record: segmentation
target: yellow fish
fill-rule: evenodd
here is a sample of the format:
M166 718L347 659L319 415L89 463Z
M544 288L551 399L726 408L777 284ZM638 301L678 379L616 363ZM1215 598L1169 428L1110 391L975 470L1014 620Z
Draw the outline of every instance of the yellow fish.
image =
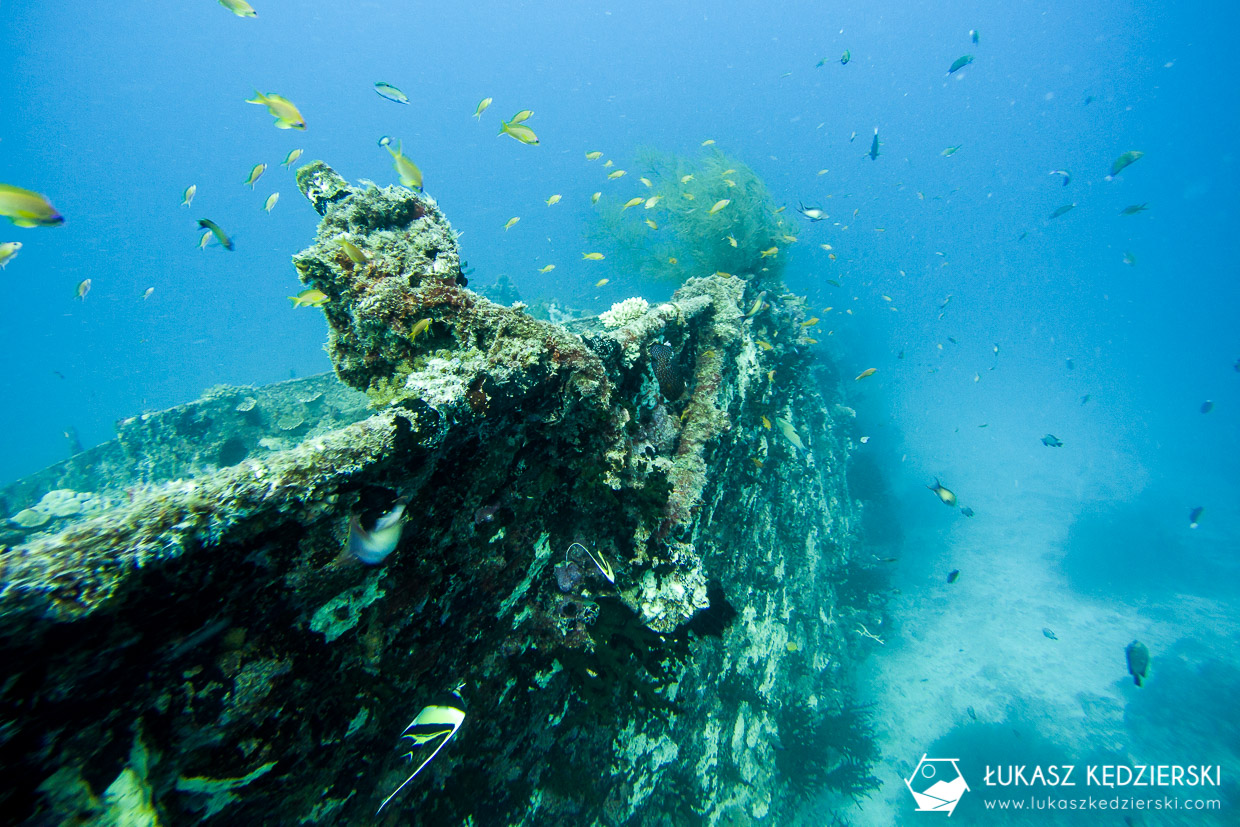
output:
M730 188L735 187L736 183L731 179L725 177L724 181L726 185Z
M733 248L738 247L738 243L736 239L731 235L730 235L725 237L725 238Z
M293 303L293 308L306 307L321 307L330 301L328 296L317 289L311 288L299 292L297 295L288 297Z
M543 273L547 273L555 269L557 265L549 264L541 268L539 268L538 272Z
M213 237L213 233L209 230L204 232L200 239L199 245L200 249L204 249L210 242Z
M763 340L755 340L755 343L761 347L765 351L769 351L773 350L773 345Z
M546 205L551 206L560 202L562 196L559 194L554 194L547 199L546 200Z
M804 342L808 344L817 344L818 340L811 337L805 337Z
M609 173L607 177L614 180L624 176L627 172L624 170L616 170L610 173Z
M524 144L531 145L539 145L539 140L534 132L528 127L518 122L509 122L501 121L501 128L499 134L506 134L518 141Z
M820 246L823 250L827 251L831 251L833 249L832 245L828 244L820 244Z
M652 188L652 182L647 178L643 176L638 179L643 184L648 188Z
M515 114L509 122L509 125L520 124L529 119L534 114L532 110L525 109L527 110L522 110Z
M583 253L583 259L588 260L602 260L605 258L604 254L597 252L592 252L588 253Z
M859 375L855 377L855 381L871 376L877 372L877 368L869 368L862 371Z
M302 149L298 148L290 151L282 163L282 165L288 168L300 158L303 153Z
M417 337L428 329L432 322L431 318L425 318L420 320L411 328L410 339L411 343L416 341Z
M34 192L10 185L0 184L0 216L8 217L14 225L26 228L42 226L57 226L64 223L64 219L44 196Z
M679 179L682 184L686 184L690 181L694 179L694 174L686 174Z
M264 173L268 165L261 163L254 166L249 174L248 179L242 183L250 186L252 190L256 182Z
M811 317L811 318L801 323L801 328L809 328L817 325L819 321L819 317Z
M392 150L389 143L384 146L394 159L394 167L398 174L402 185L414 189L421 190L423 186L423 178L420 169L403 154L403 140L398 146L398 150Z
M659 229L657 223L650 219L646 219L645 222L653 231Z
M715 214L725 208L731 203L730 199L721 199L714 204L708 211L709 216Z
M602 157L603 153L600 151L592 151L585 153L586 160L597 160Z
M706 146L710 146L715 144L715 139L707 139L700 144L704 147Z
M0 269L4 269L7 265L17 254L23 246L21 242L7 242L0 245Z
M641 205L645 199L638 197L634 197L628 201L623 205L622 209L627 209L636 206Z
M797 237L792 235L784 234L781 239L787 243L797 243Z
M766 292L762 291L757 297L753 305L746 315L746 318L752 317L758 313L762 308L764 299Z
M489 97L484 97L478 104L475 112L473 116L479 120L484 111L491 105L493 98Z
M731 274L720 270L716 270L714 274L715 275L720 277L729 278L731 277Z
M350 259L355 263L362 264L369 260L369 255L346 238L340 238L340 245Z
M721 176L725 176L733 174L737 171L737 170L729 168L731 169L724 170L721 174Z
M604 278L595 283L595 288L601 287L609 283L609 279Z
M78 284L75 292L76 296L79 300L84 301L92 286L92 279L88 278L82 281Z
M761 418L762 425L765 429L770 430L772 426L770 420L764 414Z
M280 129L291 129L304 130L306 126L305 121L298 109L287 99L275 94L266 94L256 91L254 98L245 100L249 103L265 106L270 114L276 119L275 126Z
M673 266L678 265L678 259L675 257L669 257L668 260L668 264Z
M778 247L773 245L770 249L764 250L760 252L760 257L771 257L775 256L778 252Z
M695 200L695 195L690 192L685 192L681 195L687 200Z
M657 195L646 199L645 204L645 209L649 210L655 207L660 200L662 199L663 195Z
M603 164L604 168L611 168L614 164L614 162L610 159L609 159Z
M278 201L280 196L278 192L270 194L266 200L264 206L265 212L266 210L269 214Z
M244 0L219 0L221 5L239 17L248 18L253 18L257 17L256 11Z
M596 192L591 195L591 203L596 205L601 196L602 192Z
M196 185L190 185L183 193L183 197L182 206L187 207L191 206L194 197L196 193Z
M504 228L505 232L520 221L520 217L512 217L505 223Z

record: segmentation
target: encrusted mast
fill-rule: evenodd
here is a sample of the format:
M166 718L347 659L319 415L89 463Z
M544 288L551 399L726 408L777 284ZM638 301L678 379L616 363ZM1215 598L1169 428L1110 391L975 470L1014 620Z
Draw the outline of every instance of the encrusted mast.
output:
M126 426L119 442L3 491L10 513L35 510L47 492L74 487L93 507L11 529L0 565L2 653L14 673L2 698L12 711L0 755L15 771L6 808L30 820L140 816L148 823L244 823L365 822L404 777L395 742L408 720L445 689L458 687L468 713L458 736L376 821L396 824L416 809L428 823L539 824L785 823L801 801L780 791L797 765L845 797L865 788L863 727L844 727L846 665L878 622L864 595L842 596L838 576L847 566L858 516L845 479L851 411L824 402L813 380L800 303L731 275L688 280L665 305L625 302L605 316L562 327L467 290L454 234L432 198L404 188L352 187L323 162L299 169L298 186L323 218L315 243L293 259L304 283L328 295L329 349L339 380L371 397L368 416L340 386L215 390L209 398ZM341 553L352 522L370 525L401 503L407 519L394 553L370 567ZM119 453L143 471L118 481ZM850 732L828 751L813 734Z

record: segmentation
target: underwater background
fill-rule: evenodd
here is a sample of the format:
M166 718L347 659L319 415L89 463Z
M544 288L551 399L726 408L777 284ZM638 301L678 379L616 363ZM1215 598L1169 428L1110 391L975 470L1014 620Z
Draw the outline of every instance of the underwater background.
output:
M1160 816L1154 823L1235 823L1240 726L1231 702L1240 688L1240 346L1235 134L1240 123L1233 38L1240 10L1230 3L687 3L256 4L258 18L242 20L210 0L169 4L1 4L0 182L44 193L67 220L53 229L0 226L0 241L24 244L4 268L4 405L0 410L0 479L13 480L66 457L70 428L87 447L111 438L116 420L186 402L214 384L264 384L330 370L321 313L287 301L302 288L290 261L318 224L281 161L298 147L351 179L398 182L381 136L400 142L458 233L473 287L507 276L526 300L594 314L631 295L666 300L677 284L645 280L618 262L581 259L597 221L591 193L618 202L638 194L642 147L694 157L717 149L749 165L800 228L783 277L820 317L817 351L838 366L864 442L852 456L853 493L867 503L872 554L885 560L889 622L857 685L871 709L881 756L872 770L883 784L841 817L853 824L895 824L911 810L902 781L923 754L953 753L976 764L1081 763L1137 746L1158 763L1223 765L1223 813ZM259 89L297 102L306 131L274 130L264 109L243 102ZM541 144L535 148L496 134L500 119L528 107ZM1151 677L1139 690L1128 677L1123 648L1137 638L1152 651ZM237 248L198 247L203 216L226 228ZM1122 823L1116 815L1039 813L1029 823ZM938 478L974 516L946 508L924 488ZM615 181L584 153L598 150L630 174ZM968 824L993 818L966 796L955 815ZM402 89L408 106L375 95L377 80ZM1113 161L1132 149L1144 156L1108 181ZM798 203L822 209L830 218L811 223L794 214ZM269 165L253 190L242 183L256 163ZM470 116L482 97L495 99L479 120ZM949 76L951 63L966 53L975 60ZM189 185L198 186L191 208L179 205ZM880 153L866 157L876 127Z

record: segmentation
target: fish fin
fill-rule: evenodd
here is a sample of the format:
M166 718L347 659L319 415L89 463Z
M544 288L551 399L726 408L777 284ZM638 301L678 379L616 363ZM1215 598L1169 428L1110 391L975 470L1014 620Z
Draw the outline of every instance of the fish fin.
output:
M1134 682L1138 687L1142 687L1142 677L1138 674L1134 674Z
M265 96L259 91L255 90L255 98L251 99L246 99L245 102L248 103L260 105L268 105Z
M31 219L23 218L11 218L12 223L17 227L28 228L33 228L38 226L37 222Z

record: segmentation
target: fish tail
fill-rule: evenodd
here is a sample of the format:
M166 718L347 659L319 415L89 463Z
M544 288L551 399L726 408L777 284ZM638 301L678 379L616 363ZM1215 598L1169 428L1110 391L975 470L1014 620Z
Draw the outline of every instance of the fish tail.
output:
M267 101L264 94L255 89L255 98L251 99L246 99L246 103L261 105L266 105Z
M1134 675L1134 682L1136 686L1141 687L1142 685L1142 677L1139 675Z

